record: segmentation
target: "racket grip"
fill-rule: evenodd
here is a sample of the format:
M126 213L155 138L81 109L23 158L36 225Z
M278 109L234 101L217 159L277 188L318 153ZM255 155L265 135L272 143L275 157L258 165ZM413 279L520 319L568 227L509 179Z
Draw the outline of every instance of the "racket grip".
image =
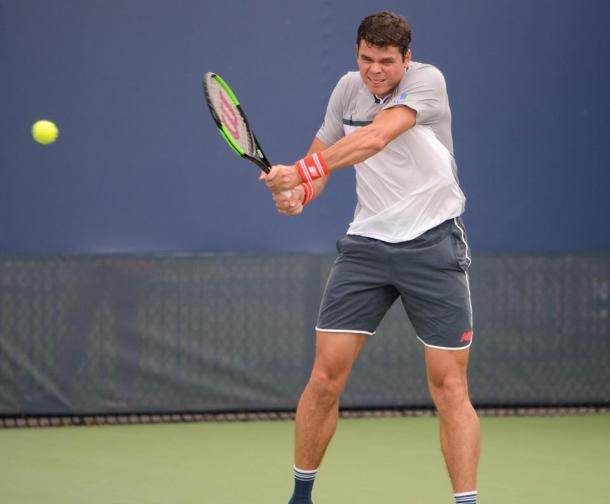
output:
M291 196L292 191L290 190L286 190L281 192L282 195L288 198L292 197Z

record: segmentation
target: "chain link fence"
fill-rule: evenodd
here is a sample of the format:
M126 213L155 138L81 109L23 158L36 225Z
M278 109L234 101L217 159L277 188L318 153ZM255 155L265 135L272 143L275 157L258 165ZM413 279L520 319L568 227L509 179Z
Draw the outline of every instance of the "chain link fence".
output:
M313 330L320 298L334 255L230 255L94 257L0 258L0 415L71 415L166 412L292 411L307 380L314 353ZM606 405L610 404L610 254L546 255L479 255L475 255L470 272L475 318L475 337L471 353L470 384L473 402L483 407ZM432 405L426 386L422 347L398 302L363 349L341 402L344 408L424 408Z

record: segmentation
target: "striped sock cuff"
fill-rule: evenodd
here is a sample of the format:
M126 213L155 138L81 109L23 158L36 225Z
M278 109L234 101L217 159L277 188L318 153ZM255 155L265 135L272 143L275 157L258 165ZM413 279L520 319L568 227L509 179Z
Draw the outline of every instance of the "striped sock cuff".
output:
M318 471L317 469L311 470L304 470L300 469L295 466L294 467L294 475L295 479L302 481L313 481L315 478Z
M454 494L455 502L457 504L476 504L477 498L477 490L472 491Z

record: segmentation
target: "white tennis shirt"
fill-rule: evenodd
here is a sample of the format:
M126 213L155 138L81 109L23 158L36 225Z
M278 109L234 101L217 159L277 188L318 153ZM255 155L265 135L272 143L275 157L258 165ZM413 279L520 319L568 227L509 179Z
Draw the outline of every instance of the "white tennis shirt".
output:
M383 150L361 163L355 165L357 201L354 217L346 234L361 235L393 243L411 240L448 219L462 215L465 205L465 197L459 186L451 133L451 115L444 77L438 69L431 65L412 61L399 84L389 96L381 100L370 93L357 72L349 72L340 79L330 98L324 121L316 136L328 147L358 128L370 124L379 111L396 106L406 106L416 110L416 125L393 140Z

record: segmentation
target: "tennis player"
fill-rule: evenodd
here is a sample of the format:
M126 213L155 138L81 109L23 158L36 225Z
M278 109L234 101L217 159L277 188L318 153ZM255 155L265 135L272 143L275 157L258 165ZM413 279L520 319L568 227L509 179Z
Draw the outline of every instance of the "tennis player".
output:
M405 18L385 11L366 17L357 30L357 61L359 72L349 72L340 79L330 98L324 120L306 156L291 166L277 165L263 179L271 191L279 213L294 216L323 191L332 171L353 165L356 173L357 207L346 235L337 241L338 254L330 274L321 303L316 330L316 355L310 379L299 401L296 418L295 463L295 488L289 504L310 504L314 478L337 425L339 400L357 355L368 337L374 334L381 319L399 296L424 348L428 385L440 418L440 441L457 504L476 504L476 476L479 454L479 420L468 396L467 365L473 332L468 270L471 261L462 216L466 200L458 184L451 134L451 115L444 77L436 67L411 60L411 30ZM291 199L278 193L292 188Z

